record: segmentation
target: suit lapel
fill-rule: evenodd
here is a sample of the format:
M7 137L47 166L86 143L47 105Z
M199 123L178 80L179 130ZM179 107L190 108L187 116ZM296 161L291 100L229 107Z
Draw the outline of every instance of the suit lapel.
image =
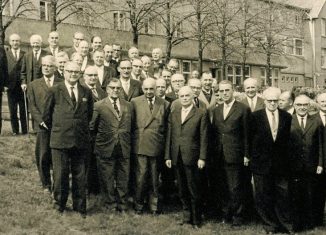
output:
M136 84L134 83L132 79L130 79L130 84L128 96L128 100L130 100L136 88Z
M204 95L203 91L201 91L198 97L199 100L202 100L208 107L209 103L208 100L207 100L205 95Z
M234 112L236 111L237 102L235 101L229 111L229 112L224 121L226 121L233 113ZM224 109L225 102L223 105L223 111ZM224 117L224 114L223 115Z
M65 85L65 83L62 83L60 87L60 88L62 95L73 108L73 104L69 93Z
M105 97L105 102L107 105L109 109L114 115L117 120L120 121L120 118L114 108L109 97L107 97L106 99ZM120 115L122 118L123 110L124 107L121 101L121 99L119 100L120 102Z
M303 131L303 135L305 135L307 132L312 126L314 122L313 123L313 118L312 117L308 115L308 117L307 115L306 125Z
M190 119L195 115L196 108L194 105L193 107L188 114L185 119L183 123L181 124L183 125ZM180 117L181 119L181 114Z
M46 83L43 77L39 79L41 79L41 85L43 88L44 89L47 91L49 88Z
M145 128L154 120L154 118L159 110L162 104L162 100L161 100L156 97L155 96L155 101L153 106L153 110L151 114L149 119L148 119L146 123ZM145 97L146 103L147 101ZM149 111L149 108L148 109Z
M79 108L83 100L85 95L85 91L84 90L79 83L77 83L78 95L76 107L76 110Z

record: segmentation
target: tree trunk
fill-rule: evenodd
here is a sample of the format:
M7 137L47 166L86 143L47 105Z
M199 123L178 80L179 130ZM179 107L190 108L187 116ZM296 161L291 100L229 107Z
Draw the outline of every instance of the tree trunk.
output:
M266 56L267 56L266 76L266 83L269 87L270 86L272 85L271 78L271 54L269 51Z
M198 67L197 69L199 73L200 77L201 77L203 70L202 72L203 68L202 70L203 56L203 51L200 46L198 49Z
M198 43L198 67L197 69L201 77L202 72L202 68L203 52L202 34L202 27L201 10L201 0L197 0L196 10L197 24L197 35Z
M137 28L138 27L132 27L132 32L133 30L132 34L133 32L133 45L138 48L139 34Z
M172 44L172 37L171 35L167 37L166 44L166 63L168 63L171 58Z
M1 16L0 19L0 47L4 48L5 40L5 30L3 26L3 16Z
M51 16L50 22L51 20L51 31L56 31L57 29L57 13L56 15L57 7L57 0L51 0L51 14L50 18Z

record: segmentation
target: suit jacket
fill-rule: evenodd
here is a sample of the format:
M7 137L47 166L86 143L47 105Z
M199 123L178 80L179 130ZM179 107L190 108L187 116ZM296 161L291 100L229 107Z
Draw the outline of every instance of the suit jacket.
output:
M169 103L166 101L156 96L155 101L153 106L153 110L151 113L149 106L148 101L144 95L134 98L131 101L135 118L133 123L132 142L133 149L133 153L138 154L155 157L162 156L164 149L165 143L165 139L167 124L167 120L169 112Z
M111 68L115 71L115 75L114 77L116 78L120 76L120 74L118 70L119 63L116 61L112 59L111 61L110 59L109 66L104 66L107 67Z
M308 115L305 127L303 131L299 123L300 122L295 114L292 117L291 132L290 147L291 167L294 172L303 172L316 173L317 166L323 166L323 155L322 146L321 142L322 138L323 127L319 121L316 116L312 116Z
M97 102L107 97L107 93L101 88L96 84L95 88L97 93L97 98L91 90L92 94L92 97L94 102ZM92 90L85 84L80 83L82 84L82 85L86 87L86 88Z
M20 50L19 56L18 60L16 60L10 48L9 47L7 51L6 49L6 53L8 65L8 77L7 77L5 86L10 90L21 89L21 82L20 78L22 63L23 58L25 54L25 51Z
M111 78L115 78L116 77L116 73L115 70L110 67L108 67L104 66L103 77L103 81L101 85L99 79L97 81L97 86L102 88L102 90L106 91L106 88L109 83L111 79Z
M165 154L165 160L171 159L173 165L177 165L179 156L181 156L184 165L196 165L199 158L200 160L206 160L208 141L208 120L207 111L201 110L194 106L191 110L182 124L181 121L181 111L182 107L179 107L170 113L168 121L168 129L166 141Z
M28 84L34 80L42 77L42 57L43 57L50 54L49 53L42 49L39 57L36 64L33 64L33 51L26 53L25 54L23 58L21 70L21 83L24 84ZM35 74L35 78L34 76Z
M43 50L45 51L50 55L54 56L52 53L51 49L49 48L51 47L47 47ZM63 51L63 50L60 46L58 49L58 52Z
M130 158L131 146L131 134L132 112L132 108L130 103L120 98L120 116L117 115L109 98L108 97L96 103L95 102L94 107L93 117L90 125L90 129L92 134L95 138L95 144L94 153L102 158L110 158L114 149L115 145L119 142L121 146L124 158Z
M34 126L35 131L40 132L44 131L45 130L39 128L39 124L43 122L42 116L44 108L46 95L47 95L49 91L49 87L47 86L45 81L43 77L42 78L34 80L34 81L30 83L29 89L27 91L29 106L30 111L33 118ZM63 81L63 80L57 77L54 77L53 85L55 85Z
M257 110L263 109L265 108L264 99L260 98L262 97L257 97L257 100L256 105L254 111L259 111ZM250 104L249 104L246 96L245 98L241 100L241 102L250 108Z
M77 83L78 94L76 108L73 104L67 88L63 82L50 88L46 97L43 114L43 120L51 130L50 147L58 149L68 149L72 148L83 149L89 149L90 138L89 127L89 122L91 121L93 110L93 102L92 95L90 90Z
M290 167L289 146L291 123L292 119L291 115L284 111L279 109L279 119L277 136L274 142L273 138L268 120L267 114L265 109L262 109L252 113L250 126L251 128L251 135L250 154L252 173L260 175L274 174L284 176L288 176L290 172Z
M63 80L64 80L64 74L63 73L61 74L57 69L54 73L55 76Z
M231 164L243 164L244 158L249 156L249 127L250 109L242 103L235 101L230 110L225 120L223 114L224 104L217 107L213 110L213 117L212 124L214 136L215 144L214 144L217 155L219 159L223 159L226 163Z
M318 122L321 128L321 137L320 144L322 149L323 161L323 166L325 170L326 168L326 128L323 123L320 116L319 112L313 116L315 117L315 118Z
M68 55L70 60L71 59L71 55L75 53L76 52L77 52L74 47L73 45L72 47L67 49L66 52Z
M123 88L121 89L120 98L122 98L129 102L131 101L131 99L142 95L143 94L142 87L141 83L139 81L132 79L130 79L130 83L129 92L127 95Z
M177 96L173 90L172 92L170 92L166 94L166 98L167 98L173 101L177 99L178 99Z
M171 110L172 112L175 108L180 107L181 107L181 104L179 99L175 99L177 100L172 101L171 106ZM198 108L205 111L206 109L207 111L207 107L205 103L199 99L198 98L199 105L200 106L196 108ZM194 104L195 106L195 103Z
M211 90L211 99L209 103L206 97L203 92L204 91L201 91L198 97L198 99L199 99L205 103L207 108L210 109L208 108L215 107L216 105L216 98L215 94L213 90Z

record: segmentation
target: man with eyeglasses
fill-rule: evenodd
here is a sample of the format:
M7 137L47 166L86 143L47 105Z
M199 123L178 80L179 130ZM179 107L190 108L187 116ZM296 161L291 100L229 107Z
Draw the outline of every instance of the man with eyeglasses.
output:
M48 52L48 54L53 55L55 57L62 50L59 46L59 33L55 31L49 32L48 39L49 46L44 50Z
M173 76L172 74L171 81L172 90L171 92L166 94L166 97L168 97L172 100L174 100L178 99L178 92L182 86L183 87L185 84L185 79L183 75L181 74L174 74Z
M73 38L73 46L66 51L70 59L72 54L77 52L78 51L77 47L78 48L80 42L84 40L84 34L80 32L75 32Z
M269 87L263 93L265 108L252 113L251 118L251 123L250 152L249 156L254 179L256 208L258 213L266 225L264 229L268 233L286 232L287 233L292 232L292 227L290 217L288 186L291 169L291 164L289 152L291 123L292 119L290 114L278 108L278 103L281 92L279 88Z
M155 215L160 209L158 206L158 183L159 185L158 165L159 157L163 155L164 149L167 120L169 109L169 103L156 95L156 81L152 77L144 80L142 87L144 95L132 99L131 102L135 118L133 125L132 140L133 152L136 156L136 162L135 166L136 174L136 186L135 209L138 214L142 213L144 209L145 199L148 198L148 204L150 212Z
M113 46L111 45L106 44L103 49L104 51L104 66L107 67L112 68L115 72L114 78L120 75L117 68L119 64L118 63L118 62L113 59L113 55L114 51L113 50Z
M166 91L165 93L167 94L173 91L172 88L171 83L171 79L172 75L171 71L167 70L168 69L163 69L161 74L160 78L164 79L166 82Z
M177 73L178 70L179 72L179 63L177 59L170 59L170 60L167 65L168 66L166 66L169 71L171 71L171 72L173 75Z
M81 67L81 71L83 72L88 65L93 65L94 62L90 53L89 52L89 43L85 40L84 40L80 42L78 46L77 51L83 58L83 61Z
M311 101L309 97L305 95L298 95L294 101L294 107L296 111L292 116L290 147L291 171L292 173L290 183L292 204L291 205L292 211L293 209L294 230L298 231L314 229L315 223L320 220L320 211L320 199L322 188L318 188L319 175L321 175L323 168L322 140L323 126L319 121L317 116L312 116L308 113Z
M212 122L213 132L213 146L215 146L215 153L217 156L212 161L213 167L217 168L216 172L220 172L220 176L216 176L221 195L222 210L223 216L223 222L232 224L234 226L238 226L242 225L244 221L243 212L243 189L242 174L244 166L248 164L249 152L249 127L250 109L240 102L236 101L233 94L234 92L233 84L228 80L224 80L219 83L219 93L224 102L223 105L217 106L213 111L213 118Z
M84 85L92 91L92 95L94 102L101 100L107 96L106 92L99 86L98 79L98 71L96 67L94 66L88 66L85 70L83 76L83 78L79 80L81 84Z
M132 65L130 61L128 60L122 60L119 65L118 70L120 73L120 81L123 89L121 89L120 96L126 100L126 101L130 102L132 98L137 97L143 94L140 82L132 78L131 73L132 69Z
M133 79L138 81L142 83L145 78L146 78L143 73L142 75L143 67L143 62L139 59L136 58L132 60L132 67L131 76Z
M116 61L119 65L121 58L121 45L117 43L113 43L112 48L113 48L113 52L112 59Z
M103 91L106 91L107 84L108 84L110 79L116 76L115 70L110 67L108 67L104 66L104 52L102 51L95 51L93 54L93 59L95 68L98 70L98 79L97 81L98 87L101 87Z
M131 147L131 134L132 108L130 103L120 98L120 92L122 89L121 83L118 79L114 78L108 83L107 90L108 97L96 103L95 102L93 117L90 126L90 128L92 135L95 139L95 145L94 150L97 162L102 197L105 207L109 210L116 210L122 212L126 211L127 207L127 198L129 174L129 170Z
M73 62L67 62L64 69L64 73L65 81L50 88L46 96L41 126L45 129L51 130L50 143L52 157L54 186L53 193L55 204L55 208L61 213L65 211L69 193L69 175L72 174L72 194L73 210L81 214L84 219L86 215L85 163L87 155L90 150L90 141L89 122L91 121L93 110L93 104L92 93L88 88L84 87L79 84L79 79L81 75L81 70L79 65Z
M51 87L63 81L59 78L54 75L54 73L56 70L55 58L53 56L49 55L42 58L42 69L43 77L32 82L30 84L28 91L29 108L33 119L34 124L34 128L37 134L36 136L35 155L36 163L43 189L47 192L51 192L52 190L51 173L50 175L51 163L50 135L50 133L48 130L40 128L39 125L43 122L42 118L42 114L44 109L45 102L45 98Z
M69 60L67 53L63 51L60 51L55 57L56 61L56 65L57 69L55 72L55 76L56 76L61 79L64 80L64 67L65 65Z

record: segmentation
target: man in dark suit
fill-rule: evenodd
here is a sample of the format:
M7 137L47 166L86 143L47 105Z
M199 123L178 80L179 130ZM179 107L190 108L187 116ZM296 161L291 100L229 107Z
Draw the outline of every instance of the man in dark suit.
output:
M172 90L171 92L166 94L166 97L168 97L173 100L179 99L178 98L178 93L179 89L185 85L185 79L183 75L181 74L174 74L173 76L172 74L171 81Z
M78 48L80 42L84 40L84 34L80 32L75 32L73 38L73 46L66 51L68 55L68 56L71 60L71 55L77 52Z
M317 174L320 175L323 170L323 152L321 143L323 128L322 123L314 116L310 116L308 112L310 104L310 98L305 95L298 95L294 101L294 107L296 111L292 116L291 133L290 146L291 168L292 174L290 183L292 204L294 220L294 229L298 231L305 229L312 229L318 219L319 204L318 197L320 189L316 187L318 181Z
M158 211L158 186L159 182L158 159L162 154L164 150L166 129L167 119L169 111L169 103L161 98L155 95L156 89L156 82L153 78L144 79L142 87L144 95L132 99L131 102L133 109L135 119L133 123L132 141L133 151L132 151L136 156L136 190L135 207L136 213L143 213L145 199L148 198L149 208L152 214L156 214Z
M82 56L82 60L81 71L83 72L86 68L87 66L95 64L94 63L91 54L89 52L89 44L86 40L82 40L84 41L79 42L78 49L77 47L77 52Z
M22 135L27 133L27 126L25 109L24 96L23 92L21 88L21 84L20 75L22 63L22 59L26 51L21 50L20 46L21 42L21 37L17 34L11 34L9 40L10 48L6 52L8 64L8 77L5 85L7 88L8 103L10 115L10 118L13 135L17 135L19 132L19 122L20 120L21 131ZM18 122L17 109L19 107L19 120Z
M90 149L90 143L89 122L91 121L93 109L93 101L91 91L87 88L81 86L78 82L81 70L79 65L73 62L67 62L65 66L65 81L49 89L45 102L43 114L43 122L41 124L44 128L51 129L50 145L52 153L54 188L53 193L55 201L55 207L60 212L64 212L69 193L69 174L72 173L72 193L73 209L85 217L86 213L85 171L85 160Z
M122 60L119 65L118 69L120 73L120 81L123 89L122 90L121 88L120 97L125 99L125 100L130 102L132 98L134 98L139 96L143 94L142 88L140 82L131 78L131 72L132 68L131 63L129 60Z
M204 72L202 75L201 79L202 89L198 97L198 98L206 104L207 109L209 109L216 106L216 99L214 91L212 87L213 82L213 78L211 73L209 72Z
M120 64L121 58L121 45L118 43L113 43L112 47L113 49L112 59L116 61L119 65Z
M200 202L198 190L198 169L204 169L207 151L208 135L208 119L207 112L194 106L193 101L193 93L190 87L186 86L179 89L179 97L181 106L172 111L169 116L167 137L166 139L165 158L167 167L171 168L173 164L176 170L180 198L183 206L183 223L192 223L196 229L200 223L199 202Z
M265 108L264 100L260 97L257 96L258 87L258 83L256 79L252 78L247 78L244 82L245 97L241 102L248 106L252 112Z
M154 77L159 78L160 78L165 65L165 64L162 58L163 57L163 53L161 49L162 48L154 48L152 51L153 70L154 76Z
M49 47L45 48L45 52L46 50L48 54L54 56L55 58L57 54L62 50L59 46L59 33L55 31L53 31L49 33L48 38Z
M221 97L223 98L224 104L217 107L213 112L213 119L212 124L213 128L213 132L216 136L214 145L216 149L216 153L217 157L214 161L214 165L219 166L222 173L220 180L222 180L221 190L222 196L222 210L224 218L224 222L228 223L229 222L236 227L243 223L243 188L242 178L243 166L248 164L249 152L249 118L250 112L249 108L234 99L233 94L234 90L231 82L227 80L224 80L219 83L219 92Z
M109 67L113 69L115 69L114 70L116 74L117 75L113 77L116 77L120 75L118 71L118 67L119 65L117 61L113 60L113 46L106 44L103 49L104 51L104 65L105 67Z
M23 58L21 70L21 86L23 90L26 90L28 84L34 80L38 79L42 77L42 71L41 58L44 56L50 54L41 48L42 44L42 37L39 35L31 35L30 42L32 49L32 51L25 54Z
M123 99L119 98L119 94L122 87L120 81L114 78L109 83L107 89L108 97L96 103L95 102L93 117L90 126L92 136L95 136L95 151L99 176L101 191L105 205L109 210L116 209L119 211L125 211L127 208L127 198L129 171L130 156L131 150L131 133L132 111L131 104Z
M142 73L143 69L143 64L141 60L137 58L134 58L132 61L132 66L131 77L135 80L140 81L142 83L145 78L146 78L144 74Z
M67 53L63 51L61 51L57 53L55 57L56 61L56 66L57 68L54 74L57 77L63 80L64 80L64 67L65 65L69 60Z
M96 68L98 71L98 78L97 83L99 87L100 87L105 91L110 79L117 76L115 70L110 67L108 67L104 66L104 52L102 51L95 51L93 54L93 58L94 64Z
M52 188L51 175L50 173L51 165L50 133L48 130L42 129L38 126L42 123L42 116L45 103L45 98L49 91L49 88L58 83L64 81L54 76L54 73L56 69L55 62L55 57L48 55L42 58L42 71L43 77L35 80L31 82L28 90L28 96L30 111L33 119L35 130L37 134L36 139L35 151L36 163L42 185L45 191L51 192Z
M257 211L262 219L267 225L265 229L267 233L286 232L291 232L292 228L290 218L288 187L290 168L289 146L291 122L291 115L285 111L278 109L278 101L281 93L279 89L274 87L270 87L265 90L263 94L266 108L254 112L251 116L250 159L251 167L254 179L255 189L255 198Z

